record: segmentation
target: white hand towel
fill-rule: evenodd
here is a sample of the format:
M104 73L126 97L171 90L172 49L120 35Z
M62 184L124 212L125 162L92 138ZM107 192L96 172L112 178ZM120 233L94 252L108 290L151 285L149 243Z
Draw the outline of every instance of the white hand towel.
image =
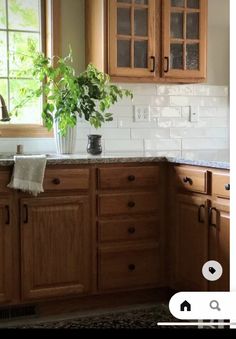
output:
M28 192L36 196L41 192L44 192L43 185L44 174L46 165L46 155L39 155L37 156L15 156L14 159L15 163L11 180L7 187L17 189Z

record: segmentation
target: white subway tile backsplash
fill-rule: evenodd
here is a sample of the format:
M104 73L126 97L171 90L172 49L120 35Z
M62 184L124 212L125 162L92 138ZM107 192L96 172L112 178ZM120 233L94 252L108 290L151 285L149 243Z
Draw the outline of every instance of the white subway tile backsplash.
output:
M170 131L171 138L202 138L206 137L215 138L227 138L227 129L225 128L171 128Z
M129 154L148 152L149 155L182 157L199 160L229 161L229 111L228 88L224 86L213 86L198 84L171 85L159 84L131 84L123 83L117 85L132 90L135 99L124 98L110 108L109 112L113 113L113 121L103 124L101 129L93 129L89 123L80 118L77 123L78 129L76 148L76 153L87 154L87 134L102 134L102 143L103 151L107 154L111 153L122 154L122 152ZM0 152L16 152L16 144L23 144L26 153L55 153L55 144L53 139L43 139L37 138L0 139ZM134 122L134 105L144 105L150 107L150 122ZM199 106L199 122L189 122L190 105Z
M105 140L105 152L138 152L143 151L143 140L130 140L126 139L128 140Z
M171 139L159 139L157 140L145 140L144 147L145 147L145 151L155 150L160 151L167 151L171 150L171 151L175 150L180 151L181 149L181 140L175 139L177 140Z
M131 138L134 139L147 139L166 138L170 138L170 130L165 128L161 129L160 128L152 129L143 129L145 128L140 129L136 128L138 129L131 129Z
M199 85L195 85L194 87L193 85L194 95L201 96L223 96L227 97L228 95L228 87L222 86L217 86Z
M158 126L162 128L180 127L190 127L194 126L194 123L190 122L188 119L182 118L158 118Z
M228 143L227 139L221 138L185 138L187 139L182 139L182 150L209 150L213 149L214 150L223 149L227 149L228 147Z
M181 158L182 154L181 155L181 151L169 151L167 150L163 151L159 151L147 150L149 151L145 151L145 154L150 156L167 157L176 157Z
M157 95L165 95L167 96L176 95L180 96L185 95L185 96L192 95L194 94L193 87L193 85L157 85Z
M91 129L91 134L100 134L105 139L130 139L130 129L128 128L119 129L117 128L104 128L99 130L93 129Z

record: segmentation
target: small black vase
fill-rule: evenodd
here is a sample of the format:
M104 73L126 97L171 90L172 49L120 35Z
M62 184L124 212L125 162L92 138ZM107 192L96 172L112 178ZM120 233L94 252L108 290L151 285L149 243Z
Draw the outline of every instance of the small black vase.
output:
M88 135L88 139L87 152L92 155L98 155L102 153L101 136L102 135Z

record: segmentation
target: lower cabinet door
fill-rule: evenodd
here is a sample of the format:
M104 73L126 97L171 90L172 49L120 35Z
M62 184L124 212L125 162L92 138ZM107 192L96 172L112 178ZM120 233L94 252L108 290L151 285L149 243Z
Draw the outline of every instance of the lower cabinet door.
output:
M126 289L133 287L139 287L151 285L158 286L156 285L161 285L162 281L161 262L160 253L158 244L149 245L123 246L122 245L106 246L101 247L99 251L99 290Z
M12 250L13 250L12 243L12 232L13 228L12 213L11 214L12 209L11 202L7 199L0 199L0 304L10 302L12 298L13 267L13 263Z
M175 289L182 291L206 291L208 288L207 280L202 276L202 267L208 260L208 234L207 201L203 198L190 195L177 195L176 207L175 232L175 252L172 262L175 262L175 282Z
M209 287L211 291L230 291L230 220L229 205L229 201L226 200L226 204L220 203L212 202L212 211L210 221L209 220L210 233L209 260L213 260L218 261L221 265L223 269L223 273L219 280L215 281L209 283Z
M88 197L84 196L70 196L66 197L49 197L21 199L21 242L22 296L23 300L40 299L70 295L74 295L86 293L89 289L90 260L89 241L90 236L89 225Z

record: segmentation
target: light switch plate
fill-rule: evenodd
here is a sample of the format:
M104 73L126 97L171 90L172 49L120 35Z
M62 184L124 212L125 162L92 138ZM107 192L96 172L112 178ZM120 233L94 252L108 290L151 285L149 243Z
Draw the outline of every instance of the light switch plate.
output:
M134 121L137 122L149 122L150 120L150 106L144 105L135 105L134 108Z
M190 106L190 122L198 122L199 120L199 106Z

